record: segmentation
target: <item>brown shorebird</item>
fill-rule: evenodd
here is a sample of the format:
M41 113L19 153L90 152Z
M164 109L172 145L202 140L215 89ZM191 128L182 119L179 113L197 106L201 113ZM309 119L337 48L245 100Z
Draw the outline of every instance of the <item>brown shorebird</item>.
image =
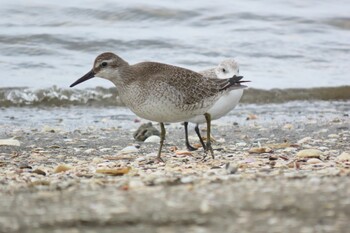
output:
M130 66L127 62L115 54L107 52L99 55L95 60L92 70L79 79L70 86L71 87L94 77L100 77L109 80L114 83L117 88L121 99L128 108L140 117L149 120L159 122L161 127L160 140L160 144L157 156L158 160L162 161L161 156L162 147L164 142L166 133L164 123L171 122L181 122L199 115L204 115L207 125L207 133L208 139L206 145L206 152L209 151L214 159L214 154L211 146L210 137L210 132L211 116L208 111L221 96L234 89L239 89L243 87L240 83L241 77L236 76L226 79L212 79L204 77L200 74L184 68L155 62L141 62Z
M243 94L243 89L234 89L230 91L223 94L220 98L208 111L211 116L212 120L218 119L225 115L235 107L238 103ZM239 77L239 67L237 63L234 59L226 59L219 63L217 67L199 72L201 74L205 77L210 78L214 78L225 79L230 78L235 76ZM188 150L192 151L198 149L191 146L188 139L188 122L196 123L195 131L201 143L203 148L205 149L205 145L202 138L200 134L199 127L198 125L207 121L203 115L199 115L195 117L190 119L185 122L184 121L186 146Z

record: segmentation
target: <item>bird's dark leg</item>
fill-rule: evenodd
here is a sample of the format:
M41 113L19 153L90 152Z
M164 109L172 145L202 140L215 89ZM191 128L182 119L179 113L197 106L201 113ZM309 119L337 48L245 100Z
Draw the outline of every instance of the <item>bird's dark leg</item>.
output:
M163 145L165 139L166 131L164 125L164 123L160 122L161 131L160 134L160 144L158 152L157 157L156 159L161 162L165 162L164 161L161 157L161 153Z
M206 150L206 146L201 136L199 128L199 127L198 123L195 128L195 131L197 135L204 150Z
M207 123L207 137L206 152L209 151L210 151L212 157L214 160L214 154L213 150L211 146L211 136L210 138L211 132L210 133L211 129L211 115L209 113L205 113L204 115Z
M193 147L192 147L189 142L188 135L188 122L184 122L185 134L186 146L189 151L194 151L198 149Z

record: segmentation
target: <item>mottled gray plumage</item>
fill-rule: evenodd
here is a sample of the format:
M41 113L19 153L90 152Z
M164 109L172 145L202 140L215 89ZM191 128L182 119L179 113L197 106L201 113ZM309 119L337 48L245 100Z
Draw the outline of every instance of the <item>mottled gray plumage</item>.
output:
M212 79L204 77L200 74L187 69L161 63L151 62L144 62L131 65L115 54L107 52L100 55L95 59L93 69L81 78L71 85L71 87L96 76L107 79L114 83L118 89L121 100L137 115L143 118L161 123L161 127L164 132L161 132L161 145L158 155L159 160L162 143L162 135L165 134L164 122L180 122L195 116L205 114L208 109L215 103L226 90L233 88L241 88L240 83L229 79Z

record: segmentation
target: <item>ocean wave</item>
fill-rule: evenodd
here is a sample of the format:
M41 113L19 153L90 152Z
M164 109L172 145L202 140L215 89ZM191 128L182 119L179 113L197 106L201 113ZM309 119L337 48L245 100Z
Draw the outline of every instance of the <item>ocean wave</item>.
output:
M80 89L65 89L54 86L49 88L43 89L17 88L0 88L0 107L14 107L31 106L36 107L40 106L47 107L65 107L78 105L99 106L103 107L112 106L124 106L118 95L117 88L106 88L100 87L82 90ZM325 87L305 89L276 89L266 90L250 88L246 89L241 101L241 103L255 103L259 104L272 103L280 103L292 101L317 100L333 101L334 100L350 100L350 86L341 86L339 87Z

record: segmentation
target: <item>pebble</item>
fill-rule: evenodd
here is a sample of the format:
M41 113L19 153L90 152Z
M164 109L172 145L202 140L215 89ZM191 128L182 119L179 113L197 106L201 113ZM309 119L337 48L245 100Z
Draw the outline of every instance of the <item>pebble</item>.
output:
M153 135L149 137L143 142L146 143L159 143L160 141L160 137L156 135Z
M58 165L54 170L54 173L58 173L67 171L73 169L69 166L64 164L62 164Z
M124 148L118 153L121 154L127 154L136 153L140 150L138 149L134 146L128 146Z
M225 165L225 169L228 175L229 174L235 174L238 170L239 166L236 164L232 165L231 163L226 163Z
M92 149L88 149L84 151L84 153L89 154L96 151L95 149L91 148Z
M9 138L11 139L0 139L0 146L20 146L20 142L17 140L13 138Z
M350 153L348 152L344 152L340 154L337 158L337 160L342 161L350 161Z
M305 137L303 138L298 141L297 140L297 144L303 144L313 139L310 137Z
M323 153L322 151L315 149L305 149L300 151L299 151L296 156L299 158L320 158L320 157Z
M294 128L295 127L291 124L285 124L283 127L283 129L289 129L289 130Z
M101 148L100 151L102 152L106 152L111 150L113 148Z
M243 142L240 142L236 143L236 147L237 146L243 147L247 145L247 143Z
M182 181L180 182L184 184L188 183L192 183L194 180L194 178L190 176L186 176L184 178L183 176L180 180Z
M322 163L324 162L319 159L315 158L310 158L312 159L308 159L307 162L309 164L315 164Z
M46 174L47 173L40 169L36 169L32 171L34 172L32 173L34 173L45 176Z
M42 132L48 132L53 133L60 132L64 131L62 129L58 127L54 127L47 125L46 125L42 128Z

